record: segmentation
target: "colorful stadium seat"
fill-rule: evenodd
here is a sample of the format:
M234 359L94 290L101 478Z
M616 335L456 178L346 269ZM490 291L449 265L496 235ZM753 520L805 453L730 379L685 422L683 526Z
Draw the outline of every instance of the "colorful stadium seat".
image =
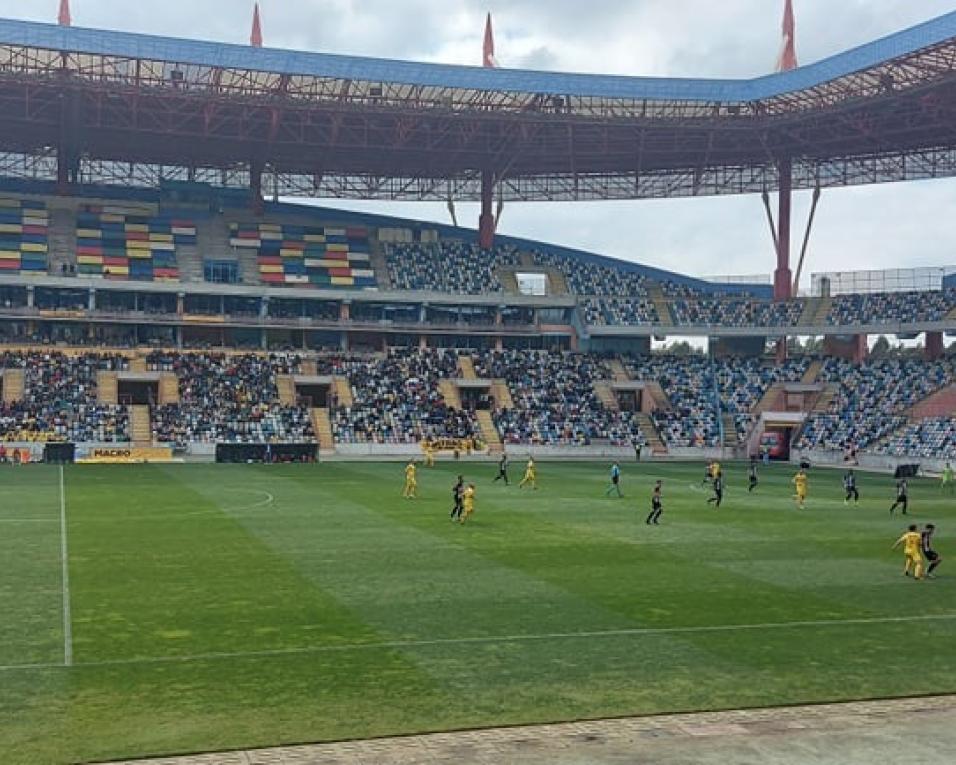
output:
M232 223L230 244L237 248L256 250L261 280L265 284L303 287L357 289L375 289L377 284L371 261L368 230L363 227L319 227L272 223Z
M151 214L148 209L117 206L88 205L77 213L77 271L80 275L118 280L155 281L178 281L180 277L176 249L181 246L194 246L198 243L195 222Z
M38 201L0 198L0 273L46 274L48 266L48 213L45 203Z

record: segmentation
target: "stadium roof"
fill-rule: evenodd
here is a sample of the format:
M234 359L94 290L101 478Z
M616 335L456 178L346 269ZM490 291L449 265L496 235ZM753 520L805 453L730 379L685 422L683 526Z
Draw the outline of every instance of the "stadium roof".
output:
M76 181L153 187L163 180L199 180L232 187L248 186L253 166L264 171L263 189L284 195L404 199L479 199L482 172L494 174L502 198L521 200L632 198L758 192L776 189L780 161L792 162L794 187L837 186L955 175L956 169L956 12L796 70L747 80L680 79L567 74L418 63L259 48L0 19L0 175L36 180L55 178L55 153L68 154Z
M616 99L668 101L745 102L774 98L794 91L810 89L894 59L956 38L956 11L798 69L750 79L665 78L559 73L500 68L486 68L271 49L138 34L0 19L0 44L51 50L181 63L224 69L251 69L269 73L400 84L416 86Z

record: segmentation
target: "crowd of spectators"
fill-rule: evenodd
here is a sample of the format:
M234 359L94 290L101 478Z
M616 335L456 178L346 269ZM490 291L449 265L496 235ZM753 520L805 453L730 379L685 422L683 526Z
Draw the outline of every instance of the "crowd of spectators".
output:
M656 307L651 299L639 297L623 297L593 298L589 297L582 300L580 305L584 312L585 324L591 326L623 326L655 324L660 322Z
M460 294L479 294L500 292L503 288L495 270L502 266L517 266L519 262L516 248L504 245L486 251L476 245L457 241L444 241L435 243L398 243L385 245L385 256L392 288L402 290L431 291Z
M755 419L752 411L773 384L784 382L799 382L812 362L808 356L793 357L780 364L753 358L742 358L722 359L715 364L714 371L721 401L721 411L732 415L738 440L744 440L750 431Z
M904 292L847 294L834 297L826 321L831 325L869 324L887 322L911 323L944 320L949 312L956 308L956 289L944 289L915 292Z
M951 360L928 362L915 359L877 359L858 364L843 359L826 358L818 379L839 387L826 412L810 414L797 441L797 448L837 450L862 449L906 425L905 410L937 390L954 381L954 366Z
M743 298L725 298L723 299L699 299L695 300L675 299L670 305L674 323L678 325L740 327L792 326L797 324L804 310L804 304L799 301L770 302Z
M532 254L537 265L556 269L564 275L570 292L582 296L612 296L645 297L647 293L647 280L644 275L634 271L615 267L598 262L588 261L551 252L536 251Z
M252 354L232 355L209 353L181 353L157 351L146 357L149 370L177 374L179 384L179 403L154 406L151 413L154 440L165 443L184 444L189 442L210 443L310 443L316 440L308 407L280 403L276 375L298 373L301 359L296 354L273 354L266 356Z
M20 401L0 403L0 439L11 441L108 442L129 441L129 420L127 407L99 404L97 400L97 374L101 371L120 371L127 368L127 361L121 356L93 353L69 355L54 351L26 351L0 353L0 369L22 369L24 373L23 397Z
M956 417L931 417L908 425L901 431L893 435L884 443L874 449L877 453L900 457L912 457L956 460Z
M457 351L440 349L395 349L384 355L367 358L333 356L320 360L319 373L347 376L353 401L349 407L335 401L331 409L332 432L337 443L415 444L427 440L444 438L473 439L478 437L479 431L473 413L450 405L440 390L439 380L459 378Z
M612 378L607 363L597 357L557 351L506 350L486 352L475 357L476 372L481 378L506 380L513 403L511 408L499 407L494 414L494 420L502 441L508 444L557 445L589 445L599 440L615 446L646 444L646 439L632 413L618 411L603 405L595 391L595 382Z

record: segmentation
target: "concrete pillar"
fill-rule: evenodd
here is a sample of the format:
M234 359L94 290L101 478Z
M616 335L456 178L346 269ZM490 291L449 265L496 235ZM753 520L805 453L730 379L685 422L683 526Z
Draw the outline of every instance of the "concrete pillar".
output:
M925 359L929 361L933 361L937 360L943 356L945 352L943 337L943 332L926 332L925 339L925 347L924 351Z
M778 164L779 180L779 206L777 226L777 266L774 277L774 298L778 300L789 299L792 295L792 274L790 268L791 225L792 195L792 162L787 158Z
M88 298L88 309L92 312L96 310L96 292L95 288L90 288Z
M494 246L495 222L493 211L494 181L492 171L484 170L481 177L481 211L479 221L479 244L484 249L490 249Z

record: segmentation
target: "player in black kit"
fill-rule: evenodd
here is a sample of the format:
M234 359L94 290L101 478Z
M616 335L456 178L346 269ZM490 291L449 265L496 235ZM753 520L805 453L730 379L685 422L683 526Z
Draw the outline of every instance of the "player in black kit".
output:
M844 504L847 505L852 497L856 505L859 501L859 494L856 483L856 479L853 469L848 469L843 478L843 483L846 494Z
M722 501L723 491L723 479L722 474L718 474L713 478L712 487L715 494L707 500L708 504L715 503L715 509L720 507Z
M921 534L921 550L929 565L926 571L926 577L931 578L935 578L935 574L933 573L942 561L941 557L932 547L932 538L936 527L932 524L926 524Z
M508 463L507 453L502 453L498 465L498 473L493 482L503 479L506 485L509 485L509 481L507 473Z
M890 509L890 513L892 516L897 506L902 506L902 514L908 514L908 485L906 479L899 479L896 484L897 494L896 500Z
M459 475L456 482L452 487L453 499L453 508L449 516L453 521L461 519L463 508L463 499L464 485L463 476Z
M751 457L751 459L748 474L748 480L749 484L748 489L748 493L752 492L757 487L758 483L757 461L755 457Z
M651 524L658 525L663 510L661 498L662 485L662 481L658 480L655 485L652 496L652 509L646 520L646 524Z

